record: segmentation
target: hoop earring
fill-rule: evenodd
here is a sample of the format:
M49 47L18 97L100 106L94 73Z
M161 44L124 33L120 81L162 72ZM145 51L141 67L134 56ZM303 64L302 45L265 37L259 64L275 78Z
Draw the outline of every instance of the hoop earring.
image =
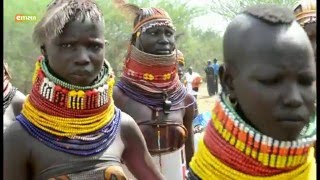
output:
M232 102L230 98L230 94L227 94L227 99L234 109L238 104L238 102L239 101L235 100Z

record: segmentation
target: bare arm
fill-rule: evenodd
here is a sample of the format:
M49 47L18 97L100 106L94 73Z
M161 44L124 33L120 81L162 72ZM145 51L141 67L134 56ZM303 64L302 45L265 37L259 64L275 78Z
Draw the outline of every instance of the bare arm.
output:
M13 109L15 116L19 115L22 109L24 101L25 101L26 97L26 96L19 91L17 90L16 94L15 94L14 98L13 98L11 103L13 107Z
M197 104L195 103L194 105L190 106L186 109L186 113L183 120L184 125L188 131L188 136L185 144L186 156L186 160L187 168L189 167L189 163L194 153L194 138L193 127L192 123L194 118L198 115ZM192 97L190 97L191 95L188 97L187 101L188 101L194 98Z
M164 179L164 178L156 167L153 163L151 157L149 153L143 136L138 126L134 120L127 114L123 113L123 116L121 130L122 137L125 145L125 149L123 153L122 157L126 165L132 174L138 179L145 179L160 180Z
M4 162L3 160L4 179L9 180L17 180L15 179L23 180L32 179L28 177L30 171L28 171L28 149L27 145L28 141L27 141L26 137L29 137L19 123L20 122L15 122L9 127L7 129L4 134L4 142L3 146L4 150Z

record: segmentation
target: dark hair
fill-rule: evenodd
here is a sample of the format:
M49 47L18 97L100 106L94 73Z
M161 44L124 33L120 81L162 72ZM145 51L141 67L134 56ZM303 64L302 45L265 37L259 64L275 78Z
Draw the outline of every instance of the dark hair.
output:
M256 5L248 7L241 13L246 14L254 17L260 19L269 23L276 24L288 24L292 23L295 19L295 17L291 9L281 6L277 5L263 4L259 5Z
M97 6L94 0L53 0L48 6L47 10L45 14L38 24L35 26L33 34L33 39L37 45L43 45L46 39L54 37L60 34L67 23L74 20L80 19L84 20L86 16L92 20L90 21L96 22L100 22L104 23L103 18L103 14Z

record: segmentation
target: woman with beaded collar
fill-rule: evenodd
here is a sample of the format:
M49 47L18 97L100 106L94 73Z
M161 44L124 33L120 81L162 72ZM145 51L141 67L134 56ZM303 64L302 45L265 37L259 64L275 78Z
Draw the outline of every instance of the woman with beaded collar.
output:
M212 112L212 117L207 126L204 135L198 146L198 150L192 159L188 176L188 180L206 180L217 179L240 180L307 180L316 179L316 164L313 154L316 137L316 115L314 101L316 94L314 83L316 79L315 63L311 44L306 33L296 21L291 9L270 5L256 5L248 8L234 18L228 26L224 35L223 42L224 67L220 73L220 78L223 85L223 92L218 97Z
M138 124L144 136L149 151L153 157L154 162L167 179L182 180L185 175L185 163L190 161L193 153L193 138L192 121L197 113L195 100L193 96L188 94L184 86L179 80L177 72L178 56L174 37L175 29L169 16L165 10L158 8L141 8L123 1L116 1L116 6L120 9L126 12L131 12L135 17L133 25L133 32L124 63L123 73L120 80L116 85L114 89L114 97L116 106L133 117ZM186 155L186 161L183 159Z
M7 63L3 62L3 112L3 132L4 132L6 128L10 126L14 121L15 117L20 114L22 107L22 105L25 99L25 95L18 90L17 89L17 88L12 85L10 81L11 77L9 72Z
M43 57L37 60L33 80L33 87L24 104L21 114L17 117L17 121L8 128L4 135L4 179L102 179L127 179L121 167L121 160L123 160L138 179L164 179L159 171L155 168L139 128L132 118L115 107L112 96L114 80L113 73L109 64L105 59L104 18L101 12L93 0L55 0L48 7L46 14L36 26L34 32L35 41L41 46Z

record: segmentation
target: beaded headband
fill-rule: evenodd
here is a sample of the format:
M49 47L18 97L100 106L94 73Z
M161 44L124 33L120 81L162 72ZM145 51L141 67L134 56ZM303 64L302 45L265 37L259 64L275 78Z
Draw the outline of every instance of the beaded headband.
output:
M160 8L141 8L140 11L141 12L139 16L138 23L134 26L133 31L133 33L136 33L141 29L142 32L144 32L148 29L157 26L166 26L172 28L174 31L175 29L175 28L170 17L166 11ZM143 18L141 17L146 16Z
M294 13L296 17L297 22L302 26L306 25L304 24L315 23L317 18L316 15L316 1L314 0L302 0L294 9Z

